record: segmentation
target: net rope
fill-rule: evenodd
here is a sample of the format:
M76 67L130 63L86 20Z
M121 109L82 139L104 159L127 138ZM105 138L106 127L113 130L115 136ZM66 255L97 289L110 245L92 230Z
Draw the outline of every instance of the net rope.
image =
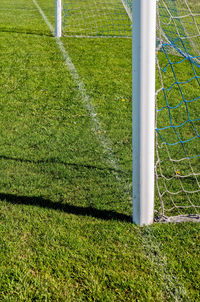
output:
M157 0L157 42L156 69L157 73L156 82L156 156L155 167L156 193L155 209L157 214L156 219L163 221L181 221L185 220L200 221L200 0ZM90 37L132 37L132 25L131 18L132 0L84 0L80 1L74 0L64 0L64 32L65 36Z
M63 9L63 33L65 36L86 37L131 37L132 27L131 19L132 11L132 0L68 0L64 0Z
M200 208L200 98L200 2L195 0L161 0L158 2L157 15L157 49L160 53L156 56L157 66L157 71L156 112L156 163L155 168L156 184L160 206L158 210L158 216L167 221L199 220Z

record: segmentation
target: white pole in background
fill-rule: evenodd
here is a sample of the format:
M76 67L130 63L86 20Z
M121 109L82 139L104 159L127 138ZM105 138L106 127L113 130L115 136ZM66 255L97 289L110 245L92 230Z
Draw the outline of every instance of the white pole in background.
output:
M153 223L154 213L154 143L155 121L155 68L156 34L156 0L133 0L133 43L132 47L133 51L133 64L132 68L133 90L133 159L133 222L139 225L148 225Z
M61 37L62 35L62 7L61 9L62 5L62 0L55 0L55 36L57 37Z

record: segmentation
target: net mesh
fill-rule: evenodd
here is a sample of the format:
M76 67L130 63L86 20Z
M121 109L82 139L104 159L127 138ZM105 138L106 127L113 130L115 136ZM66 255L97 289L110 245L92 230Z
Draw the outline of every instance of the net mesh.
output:
M132 28L131 23L131 0L78 0L64 0L63 9L63 34L66 36L98 37L131 37Z
M158 4L157 32L158 38L157 50L161 50L157 56L157 75L156 130L156 182L158 195L161 207L158 211L160 215L164 218L177 215L177 219L190 216L198 219L200 211L200 106L200 2L195 0L160 0Z
M177 217L171 221L178 220L182 221L183 217L199 219L200 209L200 90L200 0L158 0L157 5L157 54L156 59L157 63L156 94L156 151L155 174L157 191L156 196L156 209L159 219L168 220ZM109 0L105 1L92 0L88 1L64 0L64 34L69 36L102 37L131 37L132 33L131 23L132 0Z
M164 41L169 42L169 46L172 42L174 43L173 48L175 48L181 55L186 56L191 55L191 57L199 56L200 52L200 40L199 42L200 30L199 26L200 24L199 16L200 10L200 5L197 0L159 0L158 5L159 18L157 24L160 26L158 27L159 31L158 34Z

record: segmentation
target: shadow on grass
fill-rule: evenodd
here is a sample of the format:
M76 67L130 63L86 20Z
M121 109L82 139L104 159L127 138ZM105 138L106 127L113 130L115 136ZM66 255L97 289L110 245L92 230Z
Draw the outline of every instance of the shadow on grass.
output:
M35 164L57 164L74 167L76 169L84 168L97 170L104 171L108 171L117 173L120 175L124 175L128 173L123 171L122 170L118 170L113 168L107 167L103 167L85 164L78 163L71 163L62 161L55 158L50 158L46 160L43 159L39 160L34 160L11 157L0 155L0 159L13 161L20 162Z
M36 206L44 208L52 209L57 210L71 214L83 216L89 216L100 219L105 220L115 220L125 222L132 222L131 216L130 216L113 211L109 210L104 210L96 209L92 207L83 207L79 206L71 205L67 203L53 202L51 200L33 196L34 197L24 196L19 196L12 194L10 194L0 193L0 200L4 200L10 203L15 204L19 204Z
M6 33L14 33L21 34L32 35L43 36L52 37L54 36L50 33L43 32L36 30L30 31L25 29L13 28L4 29L6 28L0 28L0 32L3 33L3 32Z

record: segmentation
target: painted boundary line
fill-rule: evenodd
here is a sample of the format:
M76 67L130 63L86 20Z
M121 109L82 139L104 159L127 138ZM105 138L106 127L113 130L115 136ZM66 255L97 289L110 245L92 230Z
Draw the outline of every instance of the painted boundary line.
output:
M148 226L148 227L144 229L140 229L140 234L141 246L143 247L143 251L152 262L154 267L155 272L157 272L159 278L162 282L163 290L166 295L165 299L168 301L180 302L183 301L190 301L190 297L188 294L186 289L183 284L181 280L178 279L175 273L173 268L170 264L170 259L166 258L165 253L162 252L162 244L159 242L154 234L154 229Z
M95 134L106 153L107 155L108 162L111 164L113 169L116 170L115 175L118 181L123 181L117 172L118 171L120 171L120 168L115 157L114 156L110 141L102 134L98 135L98 130L103 130L101 123L101 122L98 117L93 105L91 103L90 98L87 93L85 86L80 77L74 65L63 44L60 38L55 37L55 40L62 54L65 61L65 65L66 65L70 73L72 78L77 85L80 94L83 102L93 125L92 130ZM36 0L32 0L34 4L37 8L42 17L52 33L54 36L54 28L51 24Z

